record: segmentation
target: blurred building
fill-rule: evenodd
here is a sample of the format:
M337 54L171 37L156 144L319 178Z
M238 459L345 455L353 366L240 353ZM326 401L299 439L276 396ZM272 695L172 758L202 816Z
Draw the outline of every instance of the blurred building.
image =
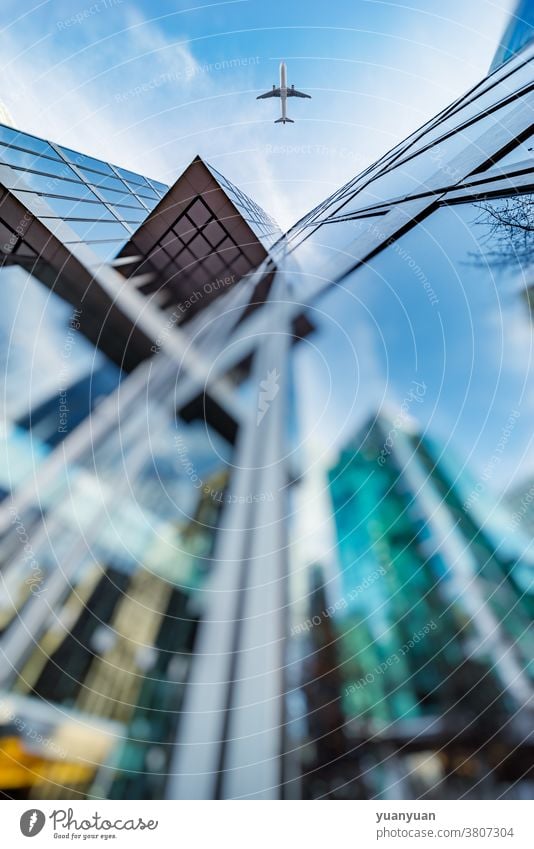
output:
M321 598L304 631L313 647L314 667L324 665L324 653L331 653L329 666L337 671L337 684L346 743L335 767L329 760L330 734L317 735L317 773L310 772L310 794L394 798L455 798L471 794L474 776L482 783L473 796L505 796L514 782L525 779L525 769L532 755L530 744L524 746L529 719L522 711L532 687L532 583L533 555L523 555L519 538L515 550L501 551L498 515L489 524L482 518L492 506L469 500L477 483L459 463L443 457L441 446L406 423L381 415L369 422L343 450L328 476L338 544L341 580L335 595L324 586ZM325 706L330 694L314 686L314 699ZM314 588L321 585L321 571L312 577ZM328 619L331 640L323 639ZM348 777L348 789L340 779L340 774ZM364 776L356 789L354 776ZM522 792L533 791L529 781Z
M21 798L220 798L532 796L532 543L525 527L518 527L500 497L514 468L528 487L529 407L531 321L524 302L532 263L532 46L526 43L459 99L310 212L284 236L269 216L211 166L197 157L171 187L11 128L0 126L0 239L4 304L0 322L5 406L0 467L0 790ZM414 426L386 418L391 402L409 410Z
M178 325L193 318L196 303L208 302L229 290L262 259L279 230L258 206L219 174L196 159L173 188L3 126L1 130L4 313L2 319L2 357L5 405L0 486L4 494L1 603L3 759L0 763L0 789L11 796L74 798L90 791L107 796L162 796L198 619L198 597L211 565L213 535L227 489L227 465L236 428L231 401L210 398L213 433L203 419L202 379L194 392L183 392L183 419L178 415L179 395L175 400L176 352L183 351ZM196 381L202 373L199 362L193 360Z

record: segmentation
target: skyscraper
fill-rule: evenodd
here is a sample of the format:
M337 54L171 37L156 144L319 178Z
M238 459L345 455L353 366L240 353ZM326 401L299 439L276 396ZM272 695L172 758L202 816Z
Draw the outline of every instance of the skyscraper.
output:
M0 656L1 790L20 797L267 798L438 795L531 795L531 541L502 506L502 491L528 474L531 317L524 296L531 282L532 44L522 43L479 84L328 198L284 235L266 212L198 157L171 187L5 126L0 131L2 277L9 295L3 324L7 406L2 459ZM474 739L469 735L478 716L489 717Z
M305 630L314 642L314 628L323 628L325 617L332 620L336 661L345 724L353 743L354 773L366 775L367 794L387 797L428 795L437 798L471 795L470 775L484 776L484 791L490 799L508 791L504 775L520 780L529 757L523 708L531 686L531 674L532 554L525 554L519 529L515 556L494 542L499 535L498 517L485 523L471 495L477 483L464 470L459 477L450 472L462 465L445 460L440 446L408 425L382 415L368 423L342 451L329 475L340 562L341 585L338 597L329 599ZM487 775L487 755L502 762L495 775ZM470 764L469 770L453 770L454 759ZM377 737L377 747L365 746L366 738ZM336 770L322 767L330 783ZM326 648L317 647L317 664Z

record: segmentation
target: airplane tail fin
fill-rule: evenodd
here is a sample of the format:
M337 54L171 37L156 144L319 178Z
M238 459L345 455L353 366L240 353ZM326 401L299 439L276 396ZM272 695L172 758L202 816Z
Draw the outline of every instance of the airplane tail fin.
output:
M295 121L286 117L287 118L281 118L274 121L274 123L284 123L282 124L289 123L295 123Z

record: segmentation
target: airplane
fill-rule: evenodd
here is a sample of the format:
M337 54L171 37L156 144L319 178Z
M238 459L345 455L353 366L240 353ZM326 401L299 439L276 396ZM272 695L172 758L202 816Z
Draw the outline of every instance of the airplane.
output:
M312 98L307 94L296 90L294 85L288 88L287 83L286 65L283 60L280 65L280 84L278 88L273 84L272 90L258 96L256 99L263 99L273 97L280 97L281 101L281 117L274 122L276 123L295 123L292 119L288 118L286 111L287 98L291 97Z

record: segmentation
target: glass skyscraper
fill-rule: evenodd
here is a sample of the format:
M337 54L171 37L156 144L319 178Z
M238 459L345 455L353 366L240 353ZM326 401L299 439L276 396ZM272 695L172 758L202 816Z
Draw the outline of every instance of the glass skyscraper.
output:
M0 240L5 301L1 319L4 410L0 472L0 792L11 798L532 798L532 638L534 548L515 493L530 491L529 447L533 380L530 356L532 337L533 44L507 36L489 76L314 209L285 234L258 205L198 156L171 187L5 126L0 127Z

